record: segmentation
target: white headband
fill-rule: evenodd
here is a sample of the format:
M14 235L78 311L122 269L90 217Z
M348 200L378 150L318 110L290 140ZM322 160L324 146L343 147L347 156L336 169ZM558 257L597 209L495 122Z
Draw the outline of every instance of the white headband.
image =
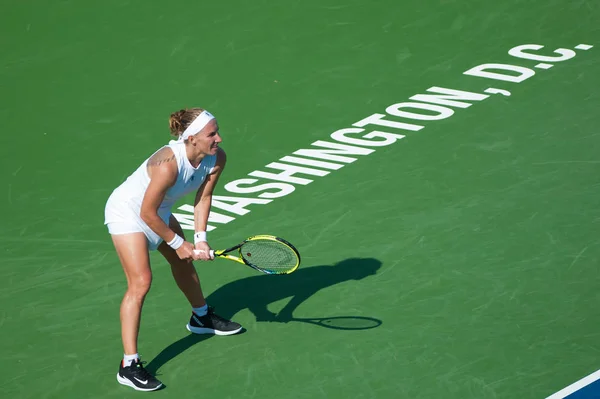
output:
M213 119L216 119L212 114L207 111L203 111L202 113L198 115L195 119L185 130L181 135L177 141L183 141L189 137L198 133Z

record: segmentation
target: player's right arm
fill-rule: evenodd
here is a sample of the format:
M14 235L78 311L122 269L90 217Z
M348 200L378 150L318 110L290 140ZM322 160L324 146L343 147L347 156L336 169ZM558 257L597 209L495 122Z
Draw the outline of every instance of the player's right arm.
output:
M168 147L165 147L156 153L148 160L147 167L148 174L150 178L150 182L147 188L142 202L140 216L143 221L168 244L177 235L158 215L158 210L169 188L175 184L178 173L177 162L172 150ZM175 251L181 259L191 259L196 257L193 252L194 246L188 242L184 242L182 246Z

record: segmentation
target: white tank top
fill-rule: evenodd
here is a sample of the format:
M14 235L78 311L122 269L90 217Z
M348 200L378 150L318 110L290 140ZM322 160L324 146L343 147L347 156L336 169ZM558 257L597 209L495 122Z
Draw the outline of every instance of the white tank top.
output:
M171 209L177 200L188 194L197 190L213 170L217 159L217 155L208 155L204 157L198 167L194 168L189 161L186 154L185 143L172 140L167 146L173 151L178 167L178 173L176 181L174 185L168 189L163 200L158 209L158 215L164 220L168 220L171 213ZM136 171L132 174L118 187L112 192L111 199L120 203L124 203L133 208L139 216L143 198L150 181L147 169L147 164L150 157L140 165Z

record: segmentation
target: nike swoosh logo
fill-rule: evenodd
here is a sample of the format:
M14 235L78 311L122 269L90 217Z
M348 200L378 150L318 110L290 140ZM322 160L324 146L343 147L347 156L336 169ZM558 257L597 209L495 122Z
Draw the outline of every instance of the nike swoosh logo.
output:
M144 384L144 385L148 383L148 380L145 380L143 381L135 377L134 378L134 379L143 384Z

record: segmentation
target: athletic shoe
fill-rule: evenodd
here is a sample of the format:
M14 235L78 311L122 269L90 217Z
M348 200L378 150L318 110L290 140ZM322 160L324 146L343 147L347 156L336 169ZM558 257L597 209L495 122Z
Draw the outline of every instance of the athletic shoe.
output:
M160 389L163 385L163 384L146 370L145 370L141 361L139 359L132 361L131 366L123 367L123 361L121 361L119 371L117 375L117 381L123 385L129 386L139 391L152 391Z
M186 327L191 332L197 334L231 335L240 332L243 327L239 324L226 319L214 313L214 309L210 306L206 315L202 316L197 316L193 311L189 322Z

